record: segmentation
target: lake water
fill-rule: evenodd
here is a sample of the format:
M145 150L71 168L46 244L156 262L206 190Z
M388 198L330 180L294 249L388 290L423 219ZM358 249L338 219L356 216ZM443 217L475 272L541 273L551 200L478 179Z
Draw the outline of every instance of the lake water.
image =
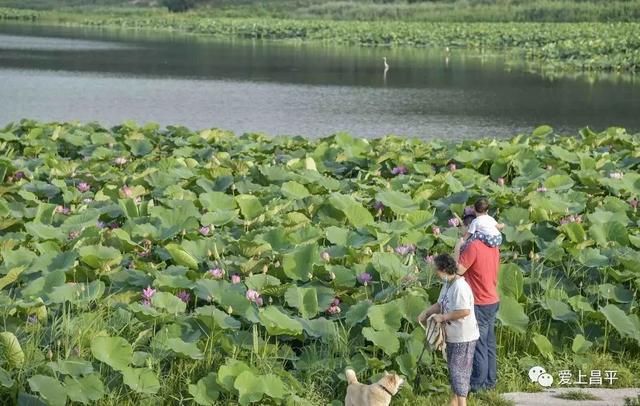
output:
M374 137L392 134L429 138L505 137L528 131L540 124L548 124L564 132L572 133L585 126L598 130L611 126L622 126L633 132L640 130L640 80L613 75L603 75L591 80L582 76L549 79L509 64L498 57L480 56L453 49L449 55L442 50L343 47L244 40L221 40L192 35L116 30L53 27L0 23L0 125L23 118L51 121L97 121L107 126L129 120L188 126L193 129L216 127L236 131L321 137L343 130L358 136ZM388 58L390 69L384 75L383 56Z

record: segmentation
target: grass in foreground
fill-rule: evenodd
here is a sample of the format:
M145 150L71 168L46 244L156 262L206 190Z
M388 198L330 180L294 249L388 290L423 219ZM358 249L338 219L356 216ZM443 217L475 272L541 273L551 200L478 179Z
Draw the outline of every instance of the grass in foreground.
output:
M567 400L578 401L592 400L593 401L598 400L602 400L601 398L590 393L578 390L571 390L558 394L554 395L554 397L561 399Z

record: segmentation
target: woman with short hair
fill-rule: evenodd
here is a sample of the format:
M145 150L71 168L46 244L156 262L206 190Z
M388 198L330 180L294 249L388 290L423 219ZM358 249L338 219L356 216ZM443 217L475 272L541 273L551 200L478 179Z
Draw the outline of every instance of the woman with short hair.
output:
M474 298L470 287L463 276L456 275L458 269L456 260L448 254L440 254L434 260L436 274L444 283L437 302L422 313L418 320L423 325L429 317L433 315L433 320L438 323L443 323L445 334L447 362L450 382L453 393L450 406L466 406L466 400L470 387L470 380L476 342L480 336L474 312Z

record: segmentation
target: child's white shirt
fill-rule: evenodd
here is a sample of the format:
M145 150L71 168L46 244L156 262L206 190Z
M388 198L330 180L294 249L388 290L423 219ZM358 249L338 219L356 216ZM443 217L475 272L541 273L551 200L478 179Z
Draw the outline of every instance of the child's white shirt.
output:
M477 232L481 233L485 235L492 236L500 235L500 231L496 227L498 223L494 218L489 215L481 215L475 218L469 226L467 231L471 234Z

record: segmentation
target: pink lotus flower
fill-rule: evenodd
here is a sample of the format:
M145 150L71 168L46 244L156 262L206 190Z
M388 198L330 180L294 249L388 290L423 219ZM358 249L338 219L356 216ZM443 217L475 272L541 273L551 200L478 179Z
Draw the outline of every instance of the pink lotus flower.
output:
M440 227L436 226L433 226L432 229L432 233L435 235L439 235L441 234L441 230Z
M395 252L398 254L403 256L408 254L411 253L415 252L415 246L412 244L407 244L405 245L401 245L395 248Z
M609 175L610 178L613 179L622 179L623 177L623 173L621 172L611 172Z
M70 231L68 235L68 238L71 240L78 238L80 234L80 231L76 230L72 230L74 231Z
M457 165L454 163L450 163L448 167L451 172L452 170L452 172L457 170Z
M428 255L424 257L425 262L430 265L433 265L435 261L435 256L433 255Z
M359 283L364 284L365 286L372 281L372 277L369 273L365 272L364 272L357 275L357 279Z
M394 175L403 175L408 173L408 169L404 166L397 166L392 169L391 172Z
M201 235L206 236L210 233L210 227L206 226L202 226L204 227L200 227L199 231Z
M629 200L630 207L631 206L634 210L636 209L638 205L638 201L637 197L635 197Z
M106 227L106 224L104 222L100 221L99 220L96 224L96 226L100 229L102 229Z
M124 157L119 157L115 158L115 163L118 165L123 165L127 163L127 159Z
M468 206L464 208L463 216L474 215L475 215L475 211L474 207L470 206Z
M126 186L123 186L121 189L122 194L126 197L129 198L133 196L133 191L130 187Z
M89 184L85 182L81 182L76 186L79 192L86 192L90 190L91 188Z
M15 179L17 181L25 178L26 177L24 172L23 171L19 171L15 173L14 172L13 179Z
M66 215L70 214L71 210L68 208L61 205L57 205L54 212Z
M142 299L141 302L142 305L145 306L151 306L151 301L148 299Z
M339 298L334 298L334 299L331 303L332 306L337 306L341 303L340 302Z
M257 304L260 305L262 304L262 300L260 294L256 291L252 289L248 289L245 295L248 300Z
M189 293L185 291L179 291L176 296L183 302L185 303L189 303L191 297Z
M562 218L559 223L562 225L564 224L573 223L581 223L582 221L582 216L580 215L570 215Z
M217 268L213 268L215 269L210 269L209 272L215 279L221 279L224 275L225 273L223 269ZM233 275L232 277L232 282L233 280Z
M38 321L37 317L34 315L29 315L27 318L27 324L36 324Z
M457 217L453 217L448 220L449 227L458 227L460 224L460 222L458 218Z
M547 192L547 188L543 186L537 188L537 192L542 193Z
M110 229L115 229L120 227L120 224L118 222L114 221L110 223L109 226Z
M149 286L145 289L143 289L142 295L143 299L147 300L151 300L151 299L156 292L156 290L151 288Z
M323 261L328 262L330 261L331 257L328 251L323 251L320 256Z
M233 284L237 284L241 282L241 277L239 275L235 274L231 276L231 281Z
M328 314L333 315L341 313L341 308L337 305L331 305L326 311Z
M504 186L505 184L505 179L503 177L499 177L497 180L497 184L500 186Z
M376 211L380 211L384 210L385 207L383 203L379 201L376 201L373 206Z

